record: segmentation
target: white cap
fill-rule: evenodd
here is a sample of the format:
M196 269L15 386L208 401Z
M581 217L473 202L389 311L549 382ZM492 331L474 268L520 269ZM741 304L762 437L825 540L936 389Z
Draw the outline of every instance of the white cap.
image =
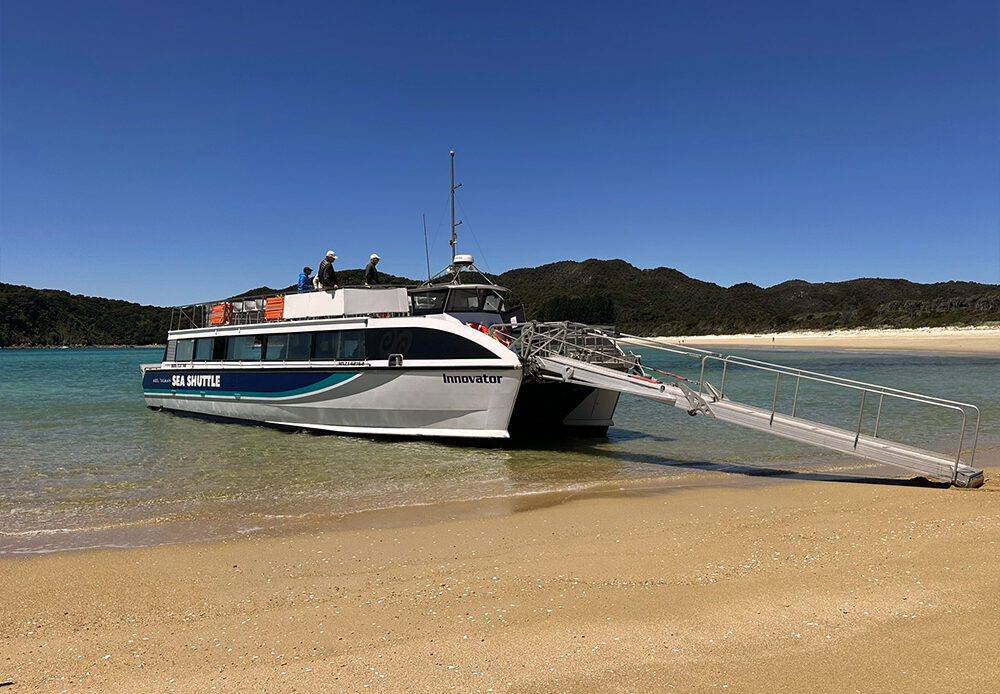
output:
M370 260L373 260L380 259L380 255L374 253L370 255Z
M338 256L335 254L333 250L329 250L326 252L326 256L329 257L334 258L332 259L336 260Z

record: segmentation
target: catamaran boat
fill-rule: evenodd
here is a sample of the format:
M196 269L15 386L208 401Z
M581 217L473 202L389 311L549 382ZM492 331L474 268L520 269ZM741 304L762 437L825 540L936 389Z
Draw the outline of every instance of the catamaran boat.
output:
M452 263L420 287L346 287L331 291L247 297L174 308L162 362L141 365L144 399L150 408L211 418L348 434L435 437L507 438L526 430L607 433L621 394L635 395L686 411L897 467L959 486L981 486L984 473L973 467L980 417L975 405L640 337L582 324L526 321L523 309L507 307L508 292L476 268L473 256L455 253L454 170L452 165ZM954 441L950 451L931 451L908 442L881 437L892 401L929 409L928 421L955 420L939 438ZM855 430L802 417L800 395L810 384L852 392L861 400ZM701 367L695 380L647 367L630 349L637 345L697 359ZM752 403L735 401L725 391L743 372L774 379L773 395ZM720 379L718 388L707 380L713 367ZM794 396L781 388L794 382Z
M345 433L384 435L507 438L511 427L545 424L607 431L619 394L573 384L553 388L542 407L526 390L524 362L511 345L521 311L505 309L506 290L489 282L463 283L462 278L474 266L472 257L458 255L452 267L452 282L415 287L348 287L335 290L236 300L176 309L162 364L143 366L143 392L149 407L212 417ZM625 354L607 337L602 347L618 358Z

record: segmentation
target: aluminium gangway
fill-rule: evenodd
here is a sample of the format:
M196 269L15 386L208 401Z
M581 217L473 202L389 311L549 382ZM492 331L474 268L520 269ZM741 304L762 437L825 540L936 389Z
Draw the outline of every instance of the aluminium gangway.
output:
M744 427L901 468L913 473L960 487L978 487L984 483L983 472L973 466L980 421L980 410L974 405L737 356L727 355L603 330L582 324L532 322L515 326L496 326L494 330L507 330L514 339L511 347L520 354L530 377L542 381L560 381L629 394L677 407L692 415L701 414ZM904 442L890 440L879 436L887 401L903 402L919 409L925 408L936 415L949 412L955 423L944 439L957 442L951 455ZM853 430L798 416L802 383L818 384L858 396L857 426ZM618 348L619 342L699 359L701 363L697 382L657 369L652 370L673 378L675 382L663 382L650 376L650 371L636 355ZM773 398L768 384L769 408L736 401L726 395L727 380L746 371L774 378ZM721 380L718 388L704 380L707 366L721 366ZM779 397L782 380L794 382L794 396ZM965 449L967 431L971 431L972 446ZM941 417L929 416L930 423Z

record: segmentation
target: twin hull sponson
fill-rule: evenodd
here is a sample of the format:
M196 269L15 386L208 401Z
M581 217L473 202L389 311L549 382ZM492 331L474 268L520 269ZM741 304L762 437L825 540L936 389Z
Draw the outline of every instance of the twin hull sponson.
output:
M521 358L501 341L447 313L411 316L405 288L359 288L284 297L280 319L239 324L241 308L204 327L170 331L163 363L143 366L143 390L147 406L207 417L340 432L385 435L506 438L512 428L565 425L606 431L618 400L618 394L571 384L541 384L526 382ZM315 313L333 314L318 319L309 315ZM335 315L365 311L367 315Z

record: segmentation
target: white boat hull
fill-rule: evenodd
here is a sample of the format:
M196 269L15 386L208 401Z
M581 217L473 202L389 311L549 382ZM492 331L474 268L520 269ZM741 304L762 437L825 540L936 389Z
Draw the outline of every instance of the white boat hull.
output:
M520 368L484 368L317 370L290 372L312 382L309 386L293 388L274 383L254 392L246 392L238 380L241 376L255 378L255 383L284 380L287 386L297 385L288 372L179 370L151 367L146 369L144 396L149 407L223 419L242 420L289 427L358 434L453 437L505 438L522 377Z

